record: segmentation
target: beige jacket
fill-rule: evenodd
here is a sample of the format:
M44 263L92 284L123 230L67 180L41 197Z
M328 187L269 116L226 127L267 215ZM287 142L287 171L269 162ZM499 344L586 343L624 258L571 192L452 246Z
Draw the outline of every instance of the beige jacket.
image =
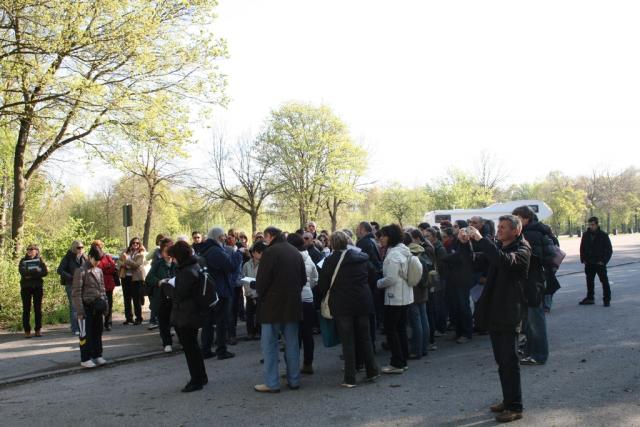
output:
M104 286L104 282L103 273L101 269L97 267L93 267L89 264L85 264L84 266L75 270L72 285L72 303L78 315L85 316L84 303L90 303L101 297L106 299L106 294Z
M125 278L128 272L132 272L132 281L144 281L146 277L145 262L145 256L144 252L139 252L130 257L128 257L124 254L121 255L119 260L120 266L120 279Z

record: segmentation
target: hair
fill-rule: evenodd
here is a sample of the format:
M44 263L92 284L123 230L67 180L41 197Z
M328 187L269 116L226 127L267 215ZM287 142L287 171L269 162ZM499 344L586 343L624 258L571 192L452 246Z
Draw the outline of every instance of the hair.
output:
M317 226L315 222L313 221L308 221L306 224L306 226L307 228L312 225L313 226L317 228Z
M430 224L426 222L423 222L418 225L418 229L422 230L426 230L430 228L431 228L431 226Z
M220 227L212 227L214 228L210 229L207 235L207 238L215 241L219 241L219 238L225 234L223 229Z
M282 234L282 230L274 226L269 226L264 230L263 234L270 234L273 238L277 238L278 237Z
M344 232L349 238L353 238L353 232L351 230L347 229L343 229L342 232Z
M27 247L27 252L32 249L37 251L37 256L41 255L40 254L40 250L37 244L29 244Z
M412 239L416 239L422 242L426 241L424 237L419 229L412 229L409 233ZM425 228L428 230L429 228L430 227Z
M141 240L137 237L133 237L130 241L127 250L127 252L131 252L133 249L133 244L136 240L137 241L140 243L138 249L141 252L145 250Z
M169 255L176 259L178 265L180 265L187 261L192 255L192 248L187 242L183 241L177 241L174 245L170 246L169 251Z
M297 229L295 232L295 234L297 234L301 236L306 232L302 229Z
M468 222L464 220L456 220L455 223L461 229L467 227L468 227Z
M368 233L371 233L373 230L372 226L369 222L363 221L361 222L360 222L358 226Z
M437 228L433 227L429 227L426 231L433 235L437 240L442 241L442 236L440 232Z
M262 253L266 250L267 246L264 242L260 241L256 242L255 242L250 249L250 253L256 252L257 253Z
M91 246L96 246L102 250L104 250L104 247L105 245L103 241L97 239L93 241L92 240Z
M594 224L599 225L599 221L598 217L594 216L593 216L588 219L588 223L596 223Z
M404 232L403 237L403 243L407 246L409 246L412 242L413 244L413 239L410 233L408 232Z
M527 205L523 205L516 208L512 211L512 215L521 217L522 218L527 219L531 222L533 220L535 216L535 212L528 206Z
M519 217L514 215L504 215L499 218L499 222L505 221L510 223L512 229L522 230L522 223Z
M349 237L342 231L337 231L332 233L330 237L330 244L334 251L344 250L348 247Z
M306 250L304 243L304 241L301 235L297 233L292 233L287 236L287 242L294 246L295 247L300 251L302 251Z
M382 227L380 230L381 236L386 236L388 239L388 247L394 247L399 244L403 242L404 237L404 233L400 226L396 224L393 224Z
M446 237L449 238L454 237L454 233L452 228L451 227L447 227L447 228L442 229L442 237Z
M192 231L191 236L193 237L197 234L201 235L203 234L199 231L196 230Z
M378 231L380 230L380 226L378 222L374 221L371 221L370 224L374 230Z
M232 236L236 238L238 237L238 232L233 228L232 228L228 230L227 234L228 236Z
M160 253L162 254L163 250L168 247L169 247L174 244L173 240L169 238L165 238L161 240L159 245L160 249Z
M104 255L104 254L100 248L94 245L93 244L89 250L88 255L88 256L93 259L97 261L100 261Z
M157 246L158 245L159 245L162 240L167 237L168 237L161 233L157 235L155 241Z
M84 246L81 240L74 240L71 245L70 248L70 249L72 252L76 250L79 246Z
M440 222L440 227L441 229L448 228L452 228L453 226L451 222L452 221L447 220L443 220L445 221Z
M322 234L328 237L330 233L329 232L329 231L324 229L322 230L321 230L319 234L323 235Z
M243 238L247 240L248 240L248 236L247 235L244 231L239 231L238 234L238 239Z

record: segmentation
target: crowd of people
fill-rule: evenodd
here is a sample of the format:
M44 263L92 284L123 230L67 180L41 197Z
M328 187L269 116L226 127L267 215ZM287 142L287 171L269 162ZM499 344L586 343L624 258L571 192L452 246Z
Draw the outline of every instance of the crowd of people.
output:
M228 347L237 345L238 319L246 323L246 340L260 340L265 381L254 387L257 392L280 393L279 352L284 349L287 388L298 390L302 375L313 375L315 335L321 334L324 345L341 344L344 363L343 387L356 388L358 372L364 372L364 381L373 382L382 374L399 375L407 372L411 360L418 360L438 349L437 340L449 337L462 346L478 335L489 335L500 377L504 399L490 408L498 421L507 422L522 418L523 407L520 380L520 365L543 365L549 358L545 315L552 309L553 295L560 287L555 275L561 260L558 240L528 206L521 206L495 223L478 217L433 225L426 223L404 229L395 224L380 227L376 222L360 222L354 230L318 231L314 221L291 234L271 226L253 236L251 244L246 233L214 227L205 235L195 230L189 238L157 235L155 250L147 251L136 237L119 256L106 255L102 241L94 241L85 255L83 242L75 241L57 269L69 299L71 332L79 336L82 368L94 368L103 364L102 333L112 328L113 290L121 285L125 312L124 327L143 324L142 305L149 300L149 329L159 329L159 340L166 352L173 352L172 327L184 351L191 378L182 392L201 390L208 381L204 360L215 357L221 361L235 357ZM582 238L581 254L588 280L588 295L580 304L594 304L594 278L597 273L604 287L603 305L610 306L611 294L605 268L611 257L611 243L594 218L589 219L590 229ZM35 313L35 337L41 336L42 282L48 271L36 245L30 245L21 261L24 337L32 338L30 320L31 300ZM215 285L214 303L203 310L199 293L204 294L208 280ZM379 368L374 355L389 351L388 365ZM378 331L385 339L378 345Z

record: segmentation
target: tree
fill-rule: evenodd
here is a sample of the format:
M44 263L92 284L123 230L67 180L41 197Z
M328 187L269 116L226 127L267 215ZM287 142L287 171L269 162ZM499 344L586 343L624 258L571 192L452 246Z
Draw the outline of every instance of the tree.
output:
M499 186L505 182L509 175L504 166L494 154L487 151L482 151L480 154L479 161L476 168L476 175L478 184L484 189L488 191L493 192L497 190Z
M229 147L225 142L224 136L220 134L214 143L211 155L211 165L214 175L212 180L215 184L213 188L200 184L195 185L210 199L227 201L233 204L240 210L249 215L251 221L252 235L256 234L258 227L258 219L265 202L272 195L279 191L281 185L277 184L268 174L270 166L267 162L260 162L257 156L258 146L255 140L248 139L240 140L233 146ZM231 173L231 180L227 177Z
M223 101L218 94L224 83L213 62L226 54L224 44L210 34L209 25L213 18L214 1L201 0L129 1L111 0L80 2L37 0L0 0L0 69L3 79L0 88L0 119L6 122L16 134L13 168L12 238L16 241L16 254L20 249L25 217L25 195L30 179L54 154L73 144L91 144L90 137L97 132L110 130L111 125L128 123L150 95L166 94L175 104L199 102L214 103Z
M436 182L436 184L427 189L432 198L435 208L441 210L456 209L479 208L485 207L494 202L493 190L483 187L472 177L458 170L450 170L447 177Z
M11 180L12 182L11 165L11 160L13 156L13 145L7 130L0 128L0 254L4 250L4 246L7 229L8 214L10 206Z
M282 185L283 190L298 212L300 227L304 227L307 221L318 214L318 210L324 205L325 197L323 193L336 178L335 174L338 170L345 174L345 168L351 171L351 162L345 164L345 152L353 153L355 149L346 125L326 106L316 107L312 105L292 102L284 105L279 109L272 111L266 127L259 140L259 160L269 168L270 176Z
M404 188L397 184L395 184L384 190L382 198L382 206L402 228L407 223L416 224L420 222L424 213L429 210L429 196L424 190L419 188L413 189Z

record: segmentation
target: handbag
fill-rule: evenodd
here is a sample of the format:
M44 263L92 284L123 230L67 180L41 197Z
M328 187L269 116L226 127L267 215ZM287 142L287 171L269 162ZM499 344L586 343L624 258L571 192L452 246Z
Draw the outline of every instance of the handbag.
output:
M326 294L321 303L321 315L326 319L333 319L330 311L329 302L331 288L333 285L340 267L346 254L348 250L346 248L342 253L332 277L329 289Z
M92 302L91 306L93 310L94 314L101 315L102 315L107 311L108 307L106 299L105 299L101 297Z
M332 319L327 319L322 316L319 316L319 322L321 334L322 339L324 347L328 348L337 346L341 343L340 338L337 332L335 321Z

